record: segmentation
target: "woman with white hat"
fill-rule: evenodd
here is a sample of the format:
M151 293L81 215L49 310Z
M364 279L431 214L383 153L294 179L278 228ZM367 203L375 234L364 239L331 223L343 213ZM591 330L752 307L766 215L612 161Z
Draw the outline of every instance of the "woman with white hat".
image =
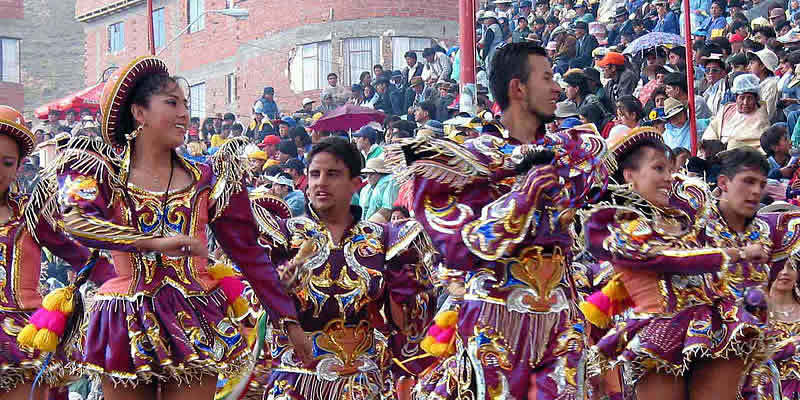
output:
M779 93L778 82L779 78L774 75L779 66L779 60L775 53L765 47L765 48L756 52L748 52L749 71L759 79L760 94L760 98L765 104L768 117L772 120L777 109L777 104Z
M193 163L173 150L181 145L190 120L184 91L162 61L154 57L140 57L117 71L107 83L101 98L102 138L76 137L65 147L58 165L59 202L63 210L63 229L86 246L111 250L117 275L100 287L89 316L82 358L78 363L82 372L101 378L105 399L154 399L159 391L161 399L213 399L218 375L232 376L248 363L248 345L231 316L244 314L248 305L242 294L243 287L229 269L208 267L208 227L219 245L245 276L276 328L287 331L299 358L306 361L310 345L299 327L293 301L288 297L264 249L259 246L257 228L243 180L245 164L238 159L241 140L231 139L218 150L208 164Z
M719 140L726 144L727 149L731 149L744 146L750 146L757 149L760 147L760 138L762 134L770 125L765 105L760 100L760 91L759 80L754 74L741 74L734 79L731 91L736 97L736 102L724 106L721 111L714 116L708 127L702 135L702 140Z

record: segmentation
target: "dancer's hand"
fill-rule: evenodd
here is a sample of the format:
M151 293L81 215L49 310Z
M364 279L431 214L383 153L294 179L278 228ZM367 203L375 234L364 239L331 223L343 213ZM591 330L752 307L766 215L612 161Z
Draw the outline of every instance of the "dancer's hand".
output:
M745 260L754 263L765 263L769 261L769 256L766 250L763 245L757 244L751 244L744 248Z
M185 235L179 235L177 236L141 240L136 243L137 248L148 251L155 251L171 257L189 256L198 257L208 257L208 250L205 244L198 239Z
M294 348L294 353L300 360L304 366L310 365L312 361L312 345L310 340L300 325L296 323L287 323L286 328L288 337Z

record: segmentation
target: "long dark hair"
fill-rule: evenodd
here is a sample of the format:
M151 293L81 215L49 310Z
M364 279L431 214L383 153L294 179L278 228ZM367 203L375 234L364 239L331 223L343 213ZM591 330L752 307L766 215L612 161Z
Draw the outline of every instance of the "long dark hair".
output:
M118 143L122 144L126 142L125 135L134 131L138 126L132 112L132 106L137 105L145 108L149 107L149 102L152 96L164 92L175 85L178 85L178 78L165 73L157 73L148 75L137 81L131 90L131 94L126 99L121 109L120 119L116 130L113 134L113 139Z

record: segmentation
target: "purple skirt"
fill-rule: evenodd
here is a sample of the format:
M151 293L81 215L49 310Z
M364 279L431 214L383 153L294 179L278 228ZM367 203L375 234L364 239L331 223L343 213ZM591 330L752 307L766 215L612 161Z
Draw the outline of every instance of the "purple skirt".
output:
M98 295L90 312L82 358L78 368L82 372L107 378L116 384L134 386L158 381L188 384L208 375L213 376L220 374L236 376L248 361L247 342L241 333L238 325L225 314L225 297L221 290L215 290L204 296L186 297L174 287L166 286L152 297L143 297L133 300Z
M20 347L17 342L17 335L27 323L32 312L26 311L13 312L9 311L0 311L0 323L2 327L0 331L0 393L11 391L18 385L32 382L41 368L45 357L41 355L36 350ZM40 379L41 384L53 386L63 383L65 378L63 357L53 357L47 365L47 369Z
M663 317L648 315L634 315L612 328L592 349L592 357L602 371L621 363L625 364L626 382L633 385L649 372L655 371L676 376L684 376L696 359L737 358L748 360L764 347L763 325L754 317L739 307L729 307L725 305L701 305L690 307L670 317Z

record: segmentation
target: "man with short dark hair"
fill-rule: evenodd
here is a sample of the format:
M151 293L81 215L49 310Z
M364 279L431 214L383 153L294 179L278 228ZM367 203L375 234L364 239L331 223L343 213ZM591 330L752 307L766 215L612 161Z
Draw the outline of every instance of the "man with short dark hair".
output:
M285 163L288 159L293 158L297 158L298 154L296 145L293 139L283 139L278 143L277 148L277 159L280 164Z
M282 345L272 347L273 366L264 398L276 398L290 391L292 399L305 400L322 398L334 400L349 399L352 393L365 399L381 399L399 376L394 366L399 364L410 373L420 373L425 366L425 360L408 360L422 354L419 347L436 309L436 298L430 275L434 253L424 230L413 219L393 226L363 220L361 208L350 203L361 186L362 163L359 151L345 139L330 136L316 144L308 155L308 213L303 217L263 222L260 242L266 246L283 282L298 308L299 324L314 344L312 348L298 349L288 342L283 329L273 329L273 341ZM299 363L296 355L299 349L302 354L311 354L310 364Z
M412 78L421 76L423 71L424 66L419 62L417 60L417 54L412 51L407 51L404 56L406 62L406 66L402 70L402 78L403 86L407 86L410 85Z
M553 166L570 160L573 156L555 146L552 153L532 151L522 163L512 162L512 153L541 141L556 140L570 148L587 148L585 140L599 140L586 161L596 163L605 152L602 139L592 131L575 130L573 136L560 132L545 136L545 124L552 121L561 90L553 80L552 66L543 48L531 43L510 43L498 49L489 79L493 96L502 110L502 125L483 125L483 135L465 141L460 148L470 156L453 155L451 141L428 136L406 139L388 149L389 170L408 170L414 185L413 210L444 257L443 267L454 280L466 285L455 328L458 353L448 360L458 360L459 375L448 380L450 361L439 364L420 380L415 389L417 394L435 393L444 396L463 393L471 388L495 388L496 398L545 400L572 398L584 376L572 375L574 379L561 379L561 370L577 371L583 349L578 339L569 350L560 344L583 335L574 328L570 284L552 284L569 281L563 260L572 244L567 228L572 222L554 223L553 200L548 194L587 186L587 181L605 178L590 171L572 176L560 175ZM508 266L527 256L536 267L525 271ZM566 195L577 207L583 195L574 192ZM484 357L487 351L499 351L503 358ZM502 183L506 177L516 179L513 188ZM507 285L494 282L513 282Z
M266 117L271 119L275 119L279 118L280 114L279 109L274 99L274 88L270 87L265 87L262 94L262 97L257 100L253 107L253 112L259 112L263 113Z
M686 106L688 103L688 86L685 74L681 73L670 73L665 76L664 81L666 88L667 95L679 101ZM697 119L707 119L711 118L712 114L705 101L702 96L695 95L695 114Z
M305 174L305 170L306 166L298 159L294 158L290 158L281 166L284 172L291 176L297 189L303 191L307 188L307 177Z
M570 68L583 68L591 66L592 62L592 53L599 45L597 39L592 35L588 35L588 24L583 21L577 21L574 25L574 29L576 40L576 55L574 60L570 64Z
M452 63L449 58L445 53L436 51L436 49L430 47L423 50L423 57L425 60L425 64L421 75L424 80L428 81L429 79L442 80L450 79L452 71Z
M424 101L418 105L415 111L414 115L414 119L420 126L425 124L428 121L433 119L436 115L436 107L433 103L428 101Z
M350 91L346 87L339 85L338 76L336 73L332 72L327 75L327 81L328 85L321 93L321 102L325 105L329 104L334 107L342 105L346 103L350 96ZM330 100L329 102L325 100Z
M377 144L378 136L378 132L372 127L367 125L361 128L352 135L356 140L355 141L357 147L364 157L365 161L381 156L383 153L383 147Z

